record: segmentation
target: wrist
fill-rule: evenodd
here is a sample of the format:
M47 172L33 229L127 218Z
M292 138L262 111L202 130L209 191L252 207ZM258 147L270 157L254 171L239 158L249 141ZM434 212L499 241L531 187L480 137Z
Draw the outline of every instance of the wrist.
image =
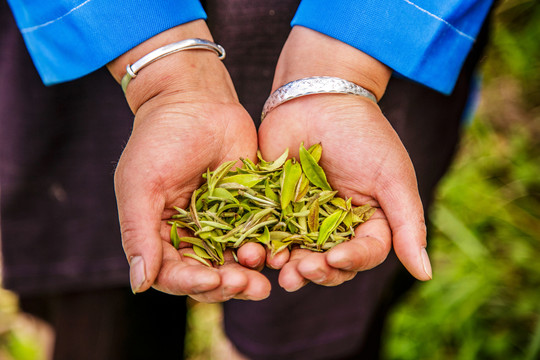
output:
M314 76L332 76L341 78L352 82L363 87L373 93L379 100L383 95L390 77L392 70L377 60L355 48L345 43L313 30L300 26L294 26L282 51L276 69L272 91L289 82L303 78Z
M136 78L132 79L126 89L125 95L129 105L134 113L147 101L158 96L170 94L182 94L182 102L200 101L225 102L237 101L236 94L227 70L217 55L209 50L191 49L170 54L159 59L145 67L138 73ZM151 52L166 45L187 39L198 38L212 41L212 37L205 22L201 20L197 20L167 30L155 36L140 44L111 62L106 66L119 84L126 73L126 66L132 64Z

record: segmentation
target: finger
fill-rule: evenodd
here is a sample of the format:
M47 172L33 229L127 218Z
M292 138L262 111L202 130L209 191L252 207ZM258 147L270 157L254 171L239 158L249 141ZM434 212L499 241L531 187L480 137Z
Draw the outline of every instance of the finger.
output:
M247 243L240 247L237 251L238 260L240 264L246 267L260 271L264 267L266 256L266 251L264 247L260 244L252 243Z
M391 232L388 223L381 210L378 210L367 222L360 225L355 232L355 237L350 240L340 244L328 251L326 259L328 264L332 267L348 271L364 271L375 267L383 262L386 258L391 248Z
M219 267L218 270L220 277L220 285L218 288L193 296L196 300L204 302L222 302L234 298L249 300L261 300L269 296L271 285L267 278L258 272L244 267L236 262L233 257L231 251L225 252L225 264Z
M153 284L161 266L162 258L162 244L160 232L161 213L164 205L164 201L153 196L132 181L126 181L118 172L115 176L115 187L123 247L130 265L130 280L133 293L145 291Z
M243 290L234 295L234 298L239 299L257 301L263 300L269 296L271 291L271 285L269 280L263 275L257 271L248 269L236 264L233 265L230 265L235 268L233 270L241 272L246 276L247 280L247 284Z
M356 271L348 271L337 269L327 264L326 257L326 253L311 253L299 261L297 268L301 276L317 284L325 286L336 286L351 279L356 275Z
M248 279L245 274L230 267L222 267L217 270L220 277L220 286L212 290L196 294L192 297L198 301L207 303L222 302L226 301L236 296L244 291L248 285Z
M273 255L271 249L267 249L266 252L266 263L269 268L276 269L281 269L289 260L290 255L290 252L287 248Z
M301 259L311 253L311 251L304 249L295 249L291 251L291 252L289 261L282 267L278 277L278 281L281 287L287 291L290 292L296 291L306 285L309 281L301 275L298 269L298 264Z
M193 249L187 248L178 251L168 243L163 246L164 251L163 258L163 265L157 277L153 287L160 291L175 295L187 295L194 296L208 292L218 288L221 284L221 277L218 270L214 268L206 266L193 259L183 256L184 253L193 253Z
M232 271L241 273L247 278L247 284L241 291L237 291L233 297L238 299L251 300L261 300L266 298L270 295L271 285L268 279L258 271L247 268L239 264L235 261L231 250L225 251L225 264L220 268L222 283L227 283L226 275L227 277L227 271ZM262 267L264 265L264 256L261 262ZM264 255L264 248L259 245L262 249ZM260 249L257 250L259 253Z
M408 183L404 178L388 181L381 186L382 190L377 196L380 204L388 219L392 232L392 240L394 249L401 262L414 277L420 280L426 281L432 279L432 272L429 258L425 249L426 245L426 229L422 204L418 192L414 174L409 177L412 180Z

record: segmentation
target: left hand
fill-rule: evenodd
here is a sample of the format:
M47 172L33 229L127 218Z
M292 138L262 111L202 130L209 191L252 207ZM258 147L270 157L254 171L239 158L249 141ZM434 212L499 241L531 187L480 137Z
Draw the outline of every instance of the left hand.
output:
M398 136L375 103L363 97L351 95L319 94L299 98L281 105L269 113L259 129L259 146L264 158L270 160L277 158L287 147L290 151L290 155L298 158L298 147L303 140L306 147L319 142L323 145L323 154L320 163L325 170L329 182L341 197L352 197L355 205L367 203L380 208L371 219L357 228L355 237L350 241L341 244L325 253L316 253L302 249L294 249L287 260L287 253L266 260L269 266L282 269L279 278L280 285L289 291L297 290L309 281L326 286L334 286L353 278L357 272L371 269L384 261L392 246L400 260L413 276L421 280L430 280L431 270L426 251L426 233L422 206L418 191L414 169L407 153ZM345 78L370 89L380 98L390 75L384 66L366 55L340 42L308 29L295 27L282 53L274 84L274 89L292 80L315 75L330 75ZM309 45L311 39L316 40L319 48L329 45L327 51L335 59L346 59L351 53L360 69L374 68L380 72L368 71L366 77L352 77L346 68L332 62L331 70L323 70L325 60L313 53L305 59L315 59L316 64L310 65L309 61L297 61L304 54L301 46ZM342 57L335 54L341 50L345 51ZM369 76L378 73L379 78ZM382 90L377 84L383 84Z

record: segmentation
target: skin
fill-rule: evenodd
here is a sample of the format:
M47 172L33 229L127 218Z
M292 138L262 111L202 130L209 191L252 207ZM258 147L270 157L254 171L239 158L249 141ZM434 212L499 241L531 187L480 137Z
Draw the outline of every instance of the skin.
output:
M392 246L407 269L420 280L431 279L431 270L425 249L425 227L413 166L400 140L375 103L361 97L346 95L313 95L282 104L268 115L257 134L251 118L240 104L227 71L215 54L204 50L191 50L170 55L143 69L127 88L126 99L135 116L132 134L120 159L115 175L115 185L123 246L129 263L132 289L136 294L152 287L171 294L188 295L199 301L218 302L232 298L261 300L270 294L270 282L258 272L264 265L280 269L280 285L289 291L297 290L310 281L327 286L334 286L353 278L357 272L369 269L383 262ZM340 245L326 253L313 253L299 249L269 257L261 245L247 244L238 250L239 265L228 252L225 265L211 268L181 254L193 251L188 245L178 251L170 244L168 220L174 212L173 206L186 207L193 191L201 184L201 175L207 168L214 169L222 162L247 157L254 160L258 145L267 160L275 159L288 147L294 157L301 141L307 146L321 141L324 149L321 164L326 170L329 182L342 196L353 197L355 204L369 203L380 207L371 220L358 228L354 240ZM276 69L273 90L290 81L309 76L324 75L337 76L354 82L372 91L378 98L382 97L391 72L387 67L365 54L343 43L306 28L294 27L285 45ZM144 42L108 64L109 71L118 82L125 73L125 68L151 51L169 43L195 37L213 40L205 23L199 20L170 29Z
M298 98L279 106L267 115L259 131L259 145L264 159L275 159L286 147L292 151L291 156L298 157L297 150L303 140L306 146L321 142L323 148L323 155L320 162L332 187L343 197L352 197L355 205L368 203L379 208L370 220L358 227L352 241L340 244L326 253L315 253L302 249L295 249L290 254L286 251L273 258L269 256L267 260L270 267L281 269L279 283L286 290L295 291L310 281L327 286L334 286L353 278L357 272L371 269L384 261L392 246L401 261L411 274L420 280L431 280L431 267L425 250L426 236L424 217L413 166L407 153L398 136L375 103L360 96L336 94L319 94ZM274 80L273 91L288 82L310 76L337 76L358 84L371 91L379 100L383 95L392 70L376 60L344 43L309 29L297 26L293 28L279 59Z
M115 175L115 186L123 245L131 269L130 274L132 288L135 293L145 291L151 286L166 293L190 296L199 301L218 302L234 298L257 300L267 297L271 291L269 281L258 272L235 263L231 254L227 254L226 264L211 269L193 259L182 256L183 252L193 252L189 246L178 251L170 244L168 220L173 213L173 206L186 207L193 191L201 184L201 175L208 168L215 169L221 162L247 157L254 159L257 148L257 134L251 118L239 102L227 71L216 55L209 51L192 50L171 55L159 60L159 66L146 67L127 87L126 98L135 116L132 134L119 161ZM166 31L126 53L107 66L118 82L123 75L126 66L156 48L178 40L196 37L212 39L204 21L196 21ZM257 267L264 263L264 252L260 247L248 248L241 255L248 258L244 263Z

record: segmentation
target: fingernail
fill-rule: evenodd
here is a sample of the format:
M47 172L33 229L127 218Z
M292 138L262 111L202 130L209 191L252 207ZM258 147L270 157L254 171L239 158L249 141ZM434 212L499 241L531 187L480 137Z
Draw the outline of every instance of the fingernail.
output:
M300 282L293 287L285 288L283 289L286 290L288 292L294 292L305 286L308 282L309 281L302 281L304 282Z
M146 279L145 268L145 264L144 259L140 256L135 256L131 258L130 265L130 280L132 291L135 295L139 291Z
M430 279L432 279L432 269L428 254L425 248L422 248L421 253L422 260L423 266L424 271L429 278Z

